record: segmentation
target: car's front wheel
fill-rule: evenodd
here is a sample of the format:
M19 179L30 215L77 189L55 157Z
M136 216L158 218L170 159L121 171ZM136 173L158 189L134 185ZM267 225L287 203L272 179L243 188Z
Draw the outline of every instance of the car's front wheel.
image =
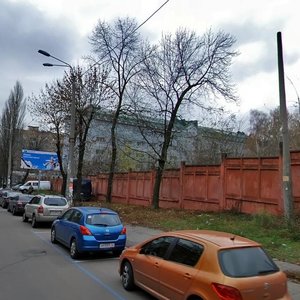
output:
M73 238L70 245L70 255L72 259L76 259L79 258L80 254L77 247L77 243L75 238Z
M28 222L28 218L25 213L24 211L22 218L23 223L24 222Z
M52 243L56 243L57 242L56 237L56 232L54 226L51 230L51 241Z
M15 216L17 214L16 209L14 206L12 209L12 214Z
M124 288L124 289L129 290L133 290L135 286L134 281L133 271L132 268L131 264L127 261L123 263L121 271L121 278L122 284Z
M31 222L32 228L37 228L38 224L36 218L35 214L34 216L33 214L32 217Z

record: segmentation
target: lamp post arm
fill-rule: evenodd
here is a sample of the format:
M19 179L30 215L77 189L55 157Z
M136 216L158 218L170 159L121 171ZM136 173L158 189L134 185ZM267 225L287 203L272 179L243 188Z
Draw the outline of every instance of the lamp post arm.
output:
M39 53L45 56L50 57L57 61L61 62L62 64L43 63L43 65L47 67L59 66L60 67L69 67L71 72L71 81L72 86L71 97L71 112L70 110L71 116L70 122L69 143L69 148L67 168L67 175L65 195L68 197L72 205L73 199L73 189L74 167L74 159L75 137L75 127L76 109L75 105L76 87L76 77L74 68L68 63L56 57L51 55L47 52L43 50L38 50L38 54Z
M72 66L68 63L58 58L51 55L50 56L50 57L64 64L72 69Z
M53 56L47 52L43 50L38 50L38 54L39 53L45 56L50 57L64 64L64 66L67 66L72 69L72 66L68 63L54 56ZM48 64L44 64L44 66L54 66L56 65ZM59 64L58 66L60 66Z

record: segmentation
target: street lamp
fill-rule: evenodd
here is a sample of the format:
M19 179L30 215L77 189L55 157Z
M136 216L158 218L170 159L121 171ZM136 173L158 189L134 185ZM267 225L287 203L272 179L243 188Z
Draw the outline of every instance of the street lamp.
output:
M10 117L10 126L8 130L9 130L9 150L8 161L7 178L7 187L10 188L11 188L11 182L12 164L12 128L11 115Z
M51 55L47 52L43 50L38 50L38 54L39 53L45 56L50 57L62 63L62 64L43 63L44 66L49 67L56 66L65 67L69 67L71 72L72 80L72 85L71 108L71 118L70 122L69 143L68 163L67 166L67 180L65 193L70 199L72 202L72 194L70 190L70 187L73 191L74 166L74 157L75 135L75 75L74 70L72 66L66 62L58 58Z

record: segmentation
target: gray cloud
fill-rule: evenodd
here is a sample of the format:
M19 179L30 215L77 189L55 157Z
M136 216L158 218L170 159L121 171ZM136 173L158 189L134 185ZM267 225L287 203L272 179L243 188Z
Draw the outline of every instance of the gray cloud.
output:
M261 42L264 46L264 53L259 58L252 62L249 59L249 63L237 64L235 66L234 73L234 77L238 78L242 80L250 76L256 75L260 72L268 72L266 73L277 71L277 32L281 31L285 24L285 20L277 20L271 23L263 25L255 23L251 20L247 20L241 23L231 23L221 24L219 27L223 30L233 35L236 39L236 47L238 48L247 44ZM292 64L300 59L300 53L285 53L285 64ZM243 56L243 53L239 54Z
M71 20L46 18L36 7L29 4L21 3L15 3L4 0L0 0L0 79L0 112L16 81L19 80L24 88L24 92L29 91L36 85L33 78L37 78L40 71L41 76L40 80L47 75L42 65L48 58L37 53L38 49L43 49L57 57L69 62L77 55L80 48L80 40L74 26L72 26ZM49 70L54 74L58 72L53 69Z

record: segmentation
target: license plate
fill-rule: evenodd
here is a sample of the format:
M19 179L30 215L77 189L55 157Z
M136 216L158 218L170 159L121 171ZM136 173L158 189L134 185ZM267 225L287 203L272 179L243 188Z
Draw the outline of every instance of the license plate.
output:
M61 211L50 211L50 215L60 215L61 213Z
M99 245L99 248L104 249L108 248L112 248L116 246L115 245L114 243L103 243Z

